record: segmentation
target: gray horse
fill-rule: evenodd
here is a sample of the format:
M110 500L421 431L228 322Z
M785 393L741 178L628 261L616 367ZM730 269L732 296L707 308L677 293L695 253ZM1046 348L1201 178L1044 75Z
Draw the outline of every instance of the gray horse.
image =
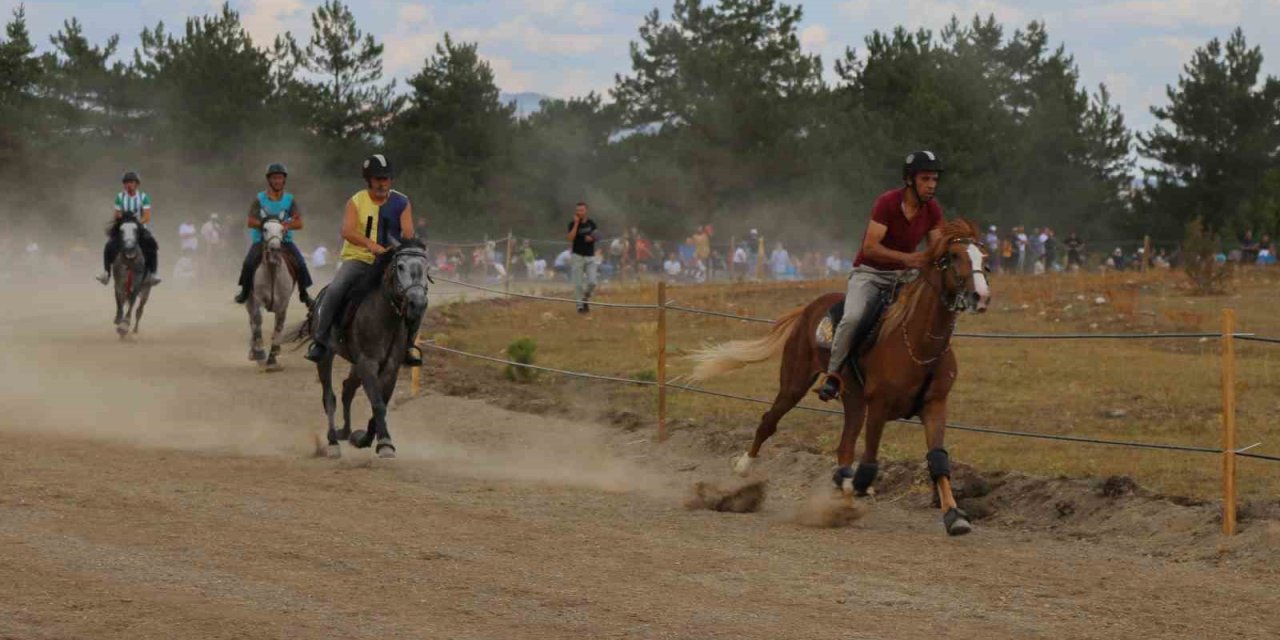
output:
M341 321L335 322L334 335L330 342L334 348L325 359L316 364L322 388L322 402L328 421L328 456L335 459L341 456L339 441L345 439L358 448L367 448L377 441L376 453L383 458L394 458L396 451L387 426L386 413L397 382L399 368L426 311L429 261L424 243L416 239L408 239L399 244L392 239L392 249L378 257L365 280L352 286ZM344 427L340 431L335 428L336 399L333 392L332 373L335 352L352 364L348 377L343 381L342 394ZM373 413L366 430L351 431L351 403L357 390L363 386ZM294 337L295 341L304 342L311 338L315 310L320 308L328 292L326 287L317 297L316 303Z
M111 274L115 284L116 313L114 321L118 335L123 341L130 332L130 327L132 323L132 333L137 334L139 325L151 288L151 284L146 271L145 260L138 241L139 235L139 222L132 220L125 220L118 223L118 229L122 239L122 249L117 255L111 266Z
M267 371L279 370L278 356L281 348L288 307L295 285L295 278L287 263L282 246L284 235L283 223L274 219L267 219L262 226L263 257L254 274L252 295L246 303L251 331L249 359L258 363ZM263 312L273 312L275 320L269 355L265 352L262 337Z

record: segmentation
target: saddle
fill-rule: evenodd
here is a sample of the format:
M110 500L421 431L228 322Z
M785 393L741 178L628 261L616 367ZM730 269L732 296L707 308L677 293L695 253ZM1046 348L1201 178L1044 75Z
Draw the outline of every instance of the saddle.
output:
M891 287L883 291L870 302L859 324L855 329L846 363L861 385L865 384L865 376L860 364L862 357L866 355L876 343L884 310L890 307L897 299L904 285L916 278L908 276L898 278ZM818 325L816 333L817 343L821 348L831 349L835 330L844 315L846 300L842 299L830 308Z

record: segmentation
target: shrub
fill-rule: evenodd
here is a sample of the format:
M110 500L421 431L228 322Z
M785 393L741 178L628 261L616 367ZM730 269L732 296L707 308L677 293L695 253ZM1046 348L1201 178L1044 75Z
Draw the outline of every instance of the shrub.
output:
M529 365L534 364L536 348L536 343L532 338L524 337L511 342L506 349L507 359L517 363ZM511 365L507 365L504 372L507 379L519 382L530 382L536 378L537 371L526 367L519 367Z

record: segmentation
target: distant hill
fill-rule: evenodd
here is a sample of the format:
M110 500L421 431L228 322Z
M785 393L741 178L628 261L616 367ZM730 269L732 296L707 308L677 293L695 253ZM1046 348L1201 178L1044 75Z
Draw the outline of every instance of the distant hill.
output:
M539 111L541 101L552 98L549 96L534 92L521 92L519 93L500 93L500 101L504 104L512 102L516 103L517 110L516 114L518 118L523 118Z

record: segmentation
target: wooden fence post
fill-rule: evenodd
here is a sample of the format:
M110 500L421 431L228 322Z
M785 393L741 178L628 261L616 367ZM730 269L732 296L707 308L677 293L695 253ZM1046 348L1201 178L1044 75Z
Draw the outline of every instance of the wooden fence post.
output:
M658 390L658 440L663 441L667 438L666 399L666 358L667 344L666 321L666 282L662 280L658 281L657 299L657 349L657 369L656 374Z
M1141 268L1141 273L1146 273L1152 258L1151 255L1152 250L1150 236L1148 235L1144 235L1143 248L1143 254Z
M1235 330L1235 311L1231 309L1224 309L1222 315L1222 407L1223 489L1222 534L1230 536L1236 533L1236 435L1234 334Z

